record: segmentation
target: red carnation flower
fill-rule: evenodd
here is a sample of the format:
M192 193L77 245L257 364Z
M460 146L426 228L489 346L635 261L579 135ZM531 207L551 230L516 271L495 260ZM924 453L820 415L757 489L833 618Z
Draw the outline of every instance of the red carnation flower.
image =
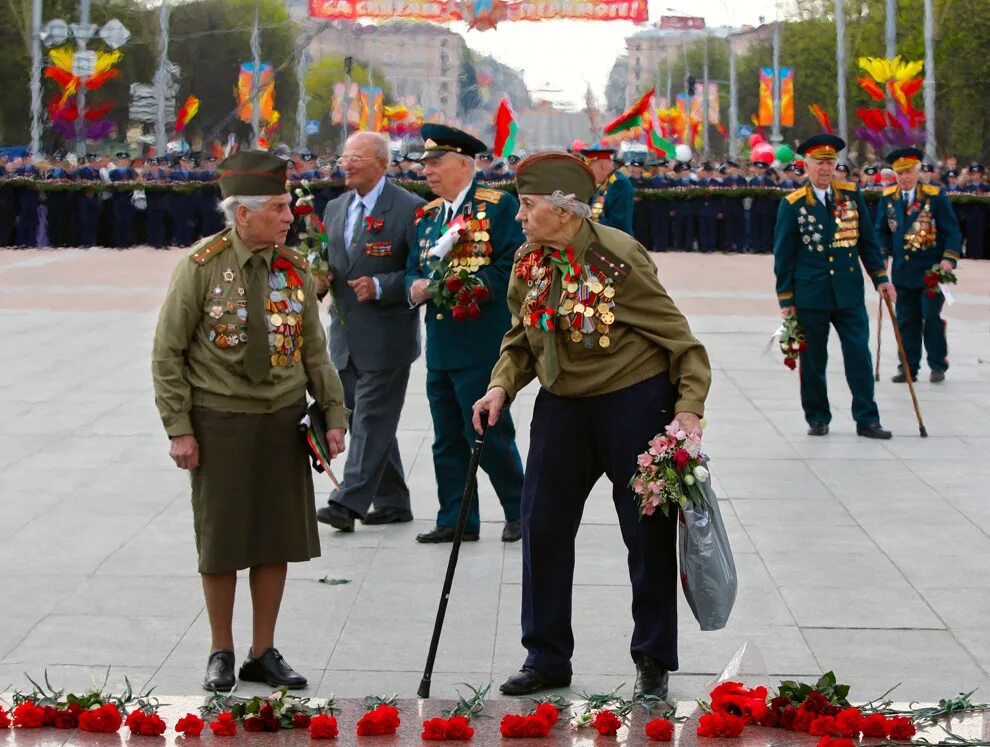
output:
M463 716L454 716L447 720L445 734L446 739L451 740L467 740L472 738L475 730L471 727L467 718Z
M309 715L301 712L297 712L293 714L293 721L292 719L293 728L297 728L301 729L309 726L311 719Z
M828 700L821 693L816 690L811 690L801 706L804 710L811 711L815 713L821 713L828 704Z
M335 739L338 735L338 725L335 717L327 714L320 714L313 717L309 723L309 734L312 739Z
M57 709L53 706L43 706L44 716L44 726L54 726L57 718Z
M210 722L209 727L215 736L234 736L237 732L237 724L230 712L222 712L215 721Z
M13 709L13 726L19 728L41 728L44 724L45 713L44 708L36 706L33 702L25 701Z
M57 729L74 729L78 727L78 715L82 709L77 703L73 703L66 708L58 710L55 714L53 726Z
M785 729L793 729L795 720L797 715L797 710L792 705L788 705L781 709L778 716L778 727Z
M855 747L853 740L841 737L839 738L828 736L823 736L818 743L817 747Z
M915 735L916 729L909 717L903 716L896 716L889 719L887 726L887 735L894 740L909 740Z
M544 719L548 723L551 728L558 722L559 716L559 711L555 706L549 703L540 703L536 709L536 715Z
M838 733L842 736L853 738L859 736L863 717L859 709L850 707L842 710L835 718Z
M798 708L791 727L794 731L807 732L812 722L818 717L818 713L802 708Z
M459 291L463 287L463 282L460 277L455 275L448 278L445 284L448 291L455 293Z
M467 315L469 319L474 320L480 318L481 314L481 309L476 303L472 303L467 306Z
M139 710L129 714L124 724L130 729L131 733L142 736L161 736L166 731L166 723L156 714L148 714Z
M759 687L748 689L738 682L723 682L711 691L712 707L713 711L729 713L733 715L740 716L748 723L761 721L768 713L766 702L768 692L765 687ZM678 459L678 454L674 453L675 465Z
M7 711L0 705L0 729L6 729L10 727L12 722Z
M734 738L739 736L743 731L745 724L743 719L728 713L713 712L713 713L701 715L697 732L698 736L714 738L719 737Z
M621 720L612 711L604 710L596 714L594 721L594 728L601 734L607 736L615 736L618 730L622 725Z
M175 726L176 731L188 737L192 737L199 736L205 727L205 721L201 718L188 712L185 716L179 719Z
M397 708L384 704L365 714L357 723L357 732L358 736L375 736L395 733L400 724L400 720Z
M117 707L112 704L107 704L95 709L81 711L79 715L79 729L83 731L103 733L116 733L123 723L123 719Z
M863 717L860 727L863 737L880 738L885 738L887 735L887 719L883 714L877 713L873 713Z
M482 302L488 299L490 295L488 289L483 286L479 285L473 289L472 294L476 301Z
M513 714L506 714L499 725L502 736L510 738L544 737L548 735L552 727L543 716L536 714L525 716Z
M455 305L451 310L452 318L457 322L464 321L468 318L468 314L467 307L459 305Z
M447 721L441 718L434 718L423 722L423 730L420 738L427 741L442 741L446 739L446 731Z
M667 742L672 741L674 730L673 724L667 719L660 718L652 720L646 724L645 729L646 736L653 741L662 741Z
M244 717L243 724L244 732L258 733L265 730L264 720L260 716L254 715Z
M837 730L837 726L835 718L831 716L822 716L812 721L807 732L813 736L820 736L833 735Z

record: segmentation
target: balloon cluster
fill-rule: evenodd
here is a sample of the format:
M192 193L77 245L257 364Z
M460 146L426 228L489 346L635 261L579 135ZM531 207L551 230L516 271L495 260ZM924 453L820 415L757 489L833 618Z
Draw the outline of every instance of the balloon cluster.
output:
M772 144L768 143L762 133L756 132L751 135L748 142L751 149L750 160L756 162L786 164L791 162L795 159L795 154L792 148L785 144L778 145L775 149Z

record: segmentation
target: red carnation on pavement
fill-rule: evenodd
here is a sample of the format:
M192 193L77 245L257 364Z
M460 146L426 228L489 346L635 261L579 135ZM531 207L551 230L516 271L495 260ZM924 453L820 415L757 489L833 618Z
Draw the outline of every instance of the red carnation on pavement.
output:
M134 734L142 736L161 736L166 731L166 723L156 714L150 714L137 710L128 715L125 724L130 730Z
M540 703L536 709L535 714L545 720L551 728L556 725L559 719L559 711L555 706L549 703Z
M615 736L618 730L622 725L621 720L612 711L604 710L596 714L594 721L594 728L601 734L607 736Z
M64 708L57 710L54 716L53 726L57 729L74 729L78 727L78 718L83 708L77 703L72 703Z
M854 738L859 736L863 719L861 711L857 708L850 707L842 710L835 718L838 733L844 737Z
M205 727L205 721L201 718L188 712L186 715L179 719L175 726L176 731L188 737L192 737L199 736Z
M887 734L891 739L898 740L909 740L915 735L916 729L910 718L905 716L895 716L890 718L887 724Z
M82 711L79 715L79 729L83 731L102 733L116 733L120 728L123 722L123 718L115 704L106 704L94 709Z
M653 741L662 741L667 742L672 741L674 730L673 724L667 719L653 719L645 725L645 730L646 736Z
M313 717L310 721L308 726L310 738L318 740L335 739L338 735L338 725L335 717L327 714L320 714Z
M217 718L209 724L211 730L215 736L234 736L237 732L237 724L230 712L222 712Z
M832 736L837 730L837 726L835 718L831 716L822 716L812 721L809 726L808 733L813 736Z
M451 740L467 740L472 738L475 730L471 727L467 718L463 716L454 716L447 720L445 734L446 739Z
M445 719L439 718L434 718L423 722L423 730L421 736L421 740L432 741L444 741L446 738L446 729L447 723Z
M390 734L394 734L400 724L400 720L397 708L383 704L367 713L357 722L357 736L374 736Z
M300 712L296 712L293 716L293 728L303 729L309 726L311 719L310 715Z
M448 278L445 284L448 291L456 293L462 288L463 282L460 277L455 275Z
M503 717L500 726L501 735L508 738L546 737L553 726L539 713L525 716L513 714L508 714Z
M877 713L873 713L863 717L860 727L863 736L871 738L885 738L887 735L887 719L883 714Z
M10 717L7 711L0 705L0 729L6 729L10 727L12 722Z
M848 738L840 737L823 736L818 742L817 747L855 747L853 740Z
M26 701L15 707L12 713L13 717L13 726L19 728L41 728L44 724L45 712L43 708L36 706L33 702Z
M728 713L714 712L700 716L699 725L697 732L698 736L714 738L718 737L735 738L741 734L746 722L741 718Z
M729 713L734 715L743 717L747 723L758 722L765 718L768 712L766 701L769 692L763 686L750 689L745 688L742 683L728 681L720 684L711 691L711 706L713 711ZM679 458L675 453L675 464Z

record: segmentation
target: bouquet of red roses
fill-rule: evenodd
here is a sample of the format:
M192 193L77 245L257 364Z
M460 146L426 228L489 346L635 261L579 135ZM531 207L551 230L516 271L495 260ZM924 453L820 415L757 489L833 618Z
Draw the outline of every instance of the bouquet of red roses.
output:
M794 315L785 318L779 332L779 345L784 357L784 363L791 371L796 368L799 354L807 349L808 345L804 331Z
M697 432L685 433L676 419L667 426L664 434L658 434L648 443L648 449L637 457L637 470L630 482L639 506L640 517L652 515L658 507L666 517L672 505L679 508L685 507L689 499L699 506L705 505L705 499L697 485L710 479L708 469L702 464L701 449L701 437Z
M465 268L454 268L444 260L434 261L433 274L427 286L434 304L442 309L447 308L451 310L452 317L456 322L476 319L481 316L480 303L488 299L489 291L478 277Z
M935 297L941 293L940 285L949 284L957 284L957 278L954 272L942 269L940 265L936 264L924 275L923 280L925 284L925 295L929 297Z

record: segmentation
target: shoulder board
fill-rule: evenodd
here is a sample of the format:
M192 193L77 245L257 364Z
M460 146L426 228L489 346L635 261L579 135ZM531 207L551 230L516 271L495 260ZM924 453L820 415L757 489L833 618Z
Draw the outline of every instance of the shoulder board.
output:
M520 247L514 254L513 261L516 262L535 251L540 250L541 248L540 244L533 242L527 242Z
M596 265L598 270L608 277L612 279L614 283L621 283L628 277L631 268L628 262L607 249L599 241L594 241L589 245L586 256L587 263Z
M883 190L883 196L891 196L896 194L898 190L898 185L893 185Z
M940 194L942 190L938 185L926 184L920 185L922 193L930 195L936 195Z
M803 186L787 195L785 198L789 204L793 205L807 196L808 186Z
M854 192L857 191L857 186L855 183L847 181L833 181L833 187L837 189Z
M191 259L198 264L202 266L208 263L218 255L231 246L229 235L230 229L227 229L215 235L204 240L200 246L194 247L190 255Z
M443 204L442 198L437 198L421 206L424 213L439 207Z
M307 259L294 249L284 246L276 246L279 256L283 256L291 262L300 270L306 270L310 267Z
M475 199L482 200L495 204L499 202L499 201L505 193L501 191L482 187L478 187L474 192Z

